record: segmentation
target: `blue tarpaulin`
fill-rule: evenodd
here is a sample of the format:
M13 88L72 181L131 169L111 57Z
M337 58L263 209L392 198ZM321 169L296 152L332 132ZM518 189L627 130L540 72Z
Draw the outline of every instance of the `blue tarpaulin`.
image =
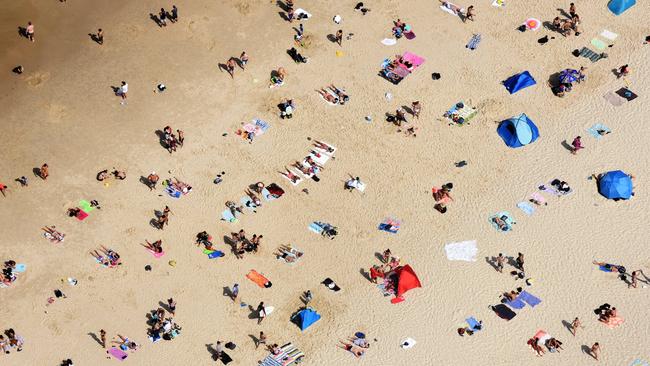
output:
M525 88L536 84L536 82L533 78L528 71L524 71L524 72L514 75L502 82L503 84L510 94L514 94L520 90Z

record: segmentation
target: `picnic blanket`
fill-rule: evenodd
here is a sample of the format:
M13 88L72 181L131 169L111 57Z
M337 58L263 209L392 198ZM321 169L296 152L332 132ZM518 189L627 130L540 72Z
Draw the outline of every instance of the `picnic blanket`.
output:
M535 306L539 305L542 301L542 300L526 291L522 291L519 295L518 298L523 301L530 306L534 308Z
M249 279L258 285L259 287L264 288L268 288L272 286L271 282L264 276L255 270L250 270L250 272L245 276Z
M451 243L445 245L445 251L448 260L457 261L468 261L472 262L476 261L476 257L478 252L477 244L477 240L469 240L471 241L466 241Z
M491 307L492 309L499 317L508 321L514 318L517 314L512 310L510 308L503 304L499 304Z
M474 34L468 43L467 42L466 48L473 50L477 49L481 41L481 34Z
M595 124L586 130L591 134L591 135L597 139L598 139L602 138L604 134L611 133L611 130L606 126L600 123L596 123L598 124ZM603 131L603 135L602 135L597 131Z
M579 56L585 57L593 62L596 62L602 58L602 54L597 53L593 51L586 47L583 47L579 52Z

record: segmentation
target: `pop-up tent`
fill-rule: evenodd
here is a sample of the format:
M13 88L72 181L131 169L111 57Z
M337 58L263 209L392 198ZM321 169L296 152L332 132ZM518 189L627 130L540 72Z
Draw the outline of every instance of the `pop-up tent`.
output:
M514 148L522 147L533 142L539 138L539 132L537 126L526 116L528 115L522 113L518 116L502 121L497 128L497 132L501 137L507 146Z
M621 14L631 7L636 4L636 0L611 0L608 4L608 9L617 16Z
M620 170L608 172L602 175L598 181L598 190L603 196L609 199L628 199L632 196L633 186L631 178L629 175Z
M293 316L293 322L297 324L300 328L303 331L312 325L316 322L321 319L321 315L311 308L305 308Z
M502 83L510 94L514 94L520 90L525 88L536 84L536 82L528 71L524 71L524 72L514 75L503 81Z
M398 267L393 271L386 275L390 280L395 281L396 296L397 297L390 301L395 304L403 301L404 299L402 295L408 291L412 289L422 287L419 279L413 270L408 264L404 266Z

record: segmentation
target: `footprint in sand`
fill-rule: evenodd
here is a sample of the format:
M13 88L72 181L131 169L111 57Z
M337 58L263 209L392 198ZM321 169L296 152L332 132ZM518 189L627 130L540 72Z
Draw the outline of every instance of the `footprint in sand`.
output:
M249 3L245 1L241 1L237 3L236 3L235 7L236 7L240 14L244 15L248 15L251 11L251 7Z
M47 105L49 120L52 123L59 123L63 120L68 116L67 109L65 106L57 104L53 104L51 103Z
M36 87L40 86L49 79L51 73L47 72L35 72L30 75L25 79L28 85L33 86L31 87Z

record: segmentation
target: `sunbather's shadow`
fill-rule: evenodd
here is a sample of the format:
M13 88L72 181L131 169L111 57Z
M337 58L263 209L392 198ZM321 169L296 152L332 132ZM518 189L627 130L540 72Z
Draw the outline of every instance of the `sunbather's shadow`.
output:
M168 147L164 137L164 132L161 130L156 130L155 133L159 139L159 143L163 148L167 149Z
M114 86L110 86L110 87L116 96L120 94L117 93L119 93L120 87Z
M101 341L97 335L94 333L90 332L86 334L89 336L100 345L103 345Z
M256 349L259 344L259 339L254 335L252 334L247 335L250 337L256 346Z
M516 268L517 268L517 264L515 258L511 256L507 257L506 256L507 262L507 264Z
M544 28L551 31L557 31L556 27L551 23L553 22L547 21L543 21L542 24L543 28Z
M259 313L252 305L248 305L248 308L250 312L248 316L248 319L258 319L259 317Z
M238 66L243 70L244 70L244 66L241 59L236 57L232 57L231 59L235 61Z
M219 63L218 66L219 71L222 72L227 71L225 72L229 71L227 69L227 65L223 63Z
M88 35L91 39L93 41L99 44L99 40L96 35L96 34L89 33Z
M288 21L289 21L289 19L286 13L281 11L279 12L278 13L278 14L283 20Z
M586 345L582 345L581 348L582 352L588 355L593 357L593 355L591 353L591 349L590 347Z
M616 68L612 69L611 70L612 74L618 78L619 76L619 70Z
M285 12L287 12L289 11L289 7L283 2L278 0L277 2L276 0L276 5Z
M565 326L570 333L572 331L572 327L571 323L565 320L562 320L562 324Z
M565 10L561 8L559 8L555 9L560 12L560 15L569 19L571 19L571 18L570 14L565 11Z
M498 271L498 268L496 262L496 257L485 257L485 261L489 264L496 270Z
M158 303L160 307L164 309L166 311L171 313L171 309L168 304L162 301L158 301L160 302Z
M163 212L158 210L154 210L154 214L156 218L161 218L159 217L163 216Z
M142 176L140 176L139 181L146 186L149 187L149 182L147 178L148 177Z
M27 36L27 32L25 27L20 27L19 25L18 29L18 33L21 37L28 38Z
M408 114L413 115L414 115L414 112L411 107L403 105L402 107Z
M371 277L369 272L364 269L366 268L360 268L360 269L359 273L366 279L369 281L371 281Z
M560 74L561 73L557 72L550 75L547 84L548 82L548 86L552 88L559 86L559 78Z
M212 346L212 344L205 344L207 350L210 354L212 359L215 361L217 361L217 351Z
M330 42L335 43L337 42L336 37L334 34L329 34L328 33L327 38Z
M573 151L573 147L565 140L563 140L561 144L564 148L571 152Z
M155 228L160 230L160 225L159 227L158 220L156 218L152 218L149 223L150 225L151 226Z
M35 176L40 178L41 177L40 172L40 168L36 167L32 169L32 171Z
M374 254L377 259L382 263L384 263L384 259L382 253L376 252Z
M159 27L161 27L163 26L158 16L152 13L149 14L151 20L155 22Z

